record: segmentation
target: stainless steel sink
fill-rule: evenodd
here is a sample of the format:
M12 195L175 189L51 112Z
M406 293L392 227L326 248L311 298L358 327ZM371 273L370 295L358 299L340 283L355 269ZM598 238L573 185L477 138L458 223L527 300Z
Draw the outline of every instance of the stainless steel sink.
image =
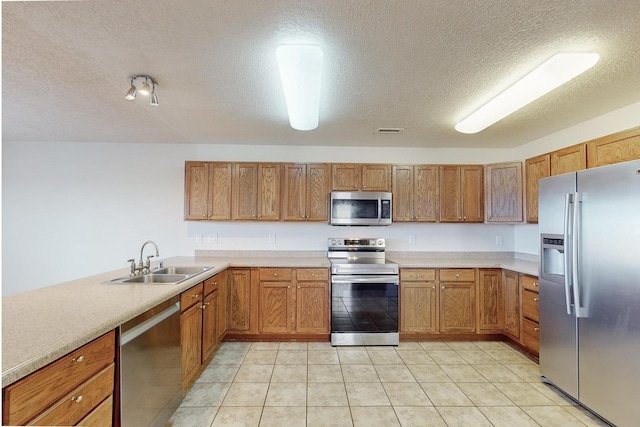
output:
M172 284L180 282L189 278L190 276L186 274L157 274L153 273L140 276L133 277L126 280L122 283L153 283Z
M166 267L155 270L152 270L151 274L176 275L187 275L192 276L203 272L208 270L213 267L188 267L172 266L170 267Z
M107 284L132 284L136 283L153 284L176 284L202 273L213 268L206 266L187 266L183 267L179 266L170 266L154 270L150 273L143 275L131 277L132 276L124 276L102 283Z

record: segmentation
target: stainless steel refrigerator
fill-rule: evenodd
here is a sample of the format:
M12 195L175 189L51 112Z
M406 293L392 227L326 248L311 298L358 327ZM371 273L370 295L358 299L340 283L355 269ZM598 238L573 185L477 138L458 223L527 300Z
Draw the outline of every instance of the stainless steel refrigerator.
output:
M540 370L544 380L551 383L600 416L619 427L637 426L640 419L640 278L640 160L546 178L539 181L540 275Z

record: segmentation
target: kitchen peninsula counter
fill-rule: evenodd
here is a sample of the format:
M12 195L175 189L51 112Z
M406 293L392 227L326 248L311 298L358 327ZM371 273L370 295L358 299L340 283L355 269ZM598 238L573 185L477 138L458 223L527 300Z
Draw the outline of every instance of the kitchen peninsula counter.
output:
M312 251L266 253L238 251L196 251L196 256L168 258L164 260L165 265L178 266L211 266L210 270L175 285L141 284L102 284L117 277L126 276L130 270L126 268L67 282L2 298L2 384L3 388L113 329L151 308L184 291L229 267L270 267L329 268L330 264L325 252ZM537 262L500 256L480 256L476 253L459 253L438 257L431 253L399 253L388 252L388 258L398 263L403 268L501 268L537 276Z

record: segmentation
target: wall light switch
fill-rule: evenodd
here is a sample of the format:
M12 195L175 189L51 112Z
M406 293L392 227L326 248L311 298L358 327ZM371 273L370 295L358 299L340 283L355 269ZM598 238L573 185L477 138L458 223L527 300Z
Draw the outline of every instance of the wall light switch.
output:
M416 235L409 235L409 243L411 244L415 244L416 242Z
M276 236L273 232L272 234L269 234L268 238L268 242L271 243L276 243Z
M215 244L218 243L218 238L217 234L211 234L207 235L207 243L211 243Z
M197 243L202 243L203 237L204 236L200 233L197 233L195 237L196 244Z
M495 237L495 243L498 247L499 246L503 245L503 236L499 236L501 235Z

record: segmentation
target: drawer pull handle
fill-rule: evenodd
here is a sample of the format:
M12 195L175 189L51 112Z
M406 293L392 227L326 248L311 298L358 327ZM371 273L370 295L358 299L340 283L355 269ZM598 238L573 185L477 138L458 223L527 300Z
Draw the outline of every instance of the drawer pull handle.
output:
M198 298L199 296L199 294L194 294L193 293L192 298Z
M535 297L532 299L537 302L538 300L539 302L539 298Z
M71 359L75 362L80 363L84 361L85 357L82 355L79 356L79 357Z
M83 395L80 395L76 397L74 396L70 399L75 403L80 403L83 399Z
M533 282L532 284L535 288L536 287L538 286L537 282Z
M277 273L273 273L273 276L278 276L278 274Z
M456 278L459 278L461 276L458 274L456 274Z
M445 286L442 286L443 291L445 288Z
M539 331L539 327L535 327L534 330L535 331Z

